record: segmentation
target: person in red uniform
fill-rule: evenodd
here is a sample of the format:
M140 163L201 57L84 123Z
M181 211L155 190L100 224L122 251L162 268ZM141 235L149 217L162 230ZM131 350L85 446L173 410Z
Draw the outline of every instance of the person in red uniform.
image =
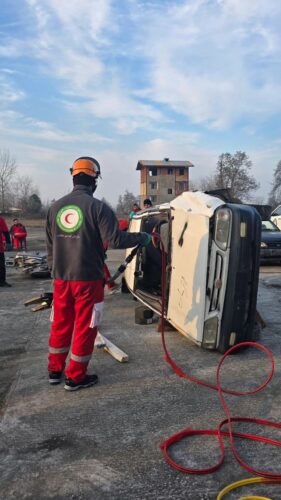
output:
M65 370L65 389L71 391L92 386L99 380L96 374L87 374L87 367L92 355L98 325L101 320L104 296L104 253L103 242L107 240L112 248L130 248L140 244L147 245L152 237L146 233L126 233L119 229L117 219L112 209L101 201L93 197L100 174L100 165L93 157L79 157L74 163L71 169L74 187L71 193L56 201L50 208L47 215L46 228L46 238L48 258L48 263L54 279L54 286L52 320L49 342L49 360L48 367L50 384L55 384L59 383ZM68 365L65 369L66 361L69 351L70 355Z
M19 222L17 218L13 219L14 224L12 225L10 229L10 233L12 238L12 243L13 247L17 250L26 250L26 238L27 234L25 226Z
M11 287L11 286L6 280L6 270L5 261L4 248L3 235L5 239L6 240L6 244L10 245L11 241L10 240L10 236L8 228L6 223L3 217L0 216L0 287Z

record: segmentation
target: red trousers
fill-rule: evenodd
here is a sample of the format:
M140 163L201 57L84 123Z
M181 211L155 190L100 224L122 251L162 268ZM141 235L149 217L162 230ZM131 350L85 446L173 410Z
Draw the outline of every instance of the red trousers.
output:
M48 371L63 371L65 367L66 361L69 351L71 351L68 365L65 371L66 376L77 382L82 381L86 374L88 364L91 358L97 333L97 327L101 319L104 295L103 280L87 281L72 281L54 280L54 294L53 299L52 322L49 341L49 358Z
M21 235L15 236L17 235L13 235L12 239L13 245L17 251L18 250L21 249L21 250L24 249L26 250L26 236Z
M16 250L26 250L26 233L18 233L14 234L13 232L12 237L12 243Z

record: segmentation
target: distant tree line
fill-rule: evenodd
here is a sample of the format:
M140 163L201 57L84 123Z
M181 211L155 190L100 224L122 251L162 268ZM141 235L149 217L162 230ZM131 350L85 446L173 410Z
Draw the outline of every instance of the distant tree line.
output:
M22 214L39 215L43 214L44 210L44 207L41 201L38 188L35 186L30 176L26 175L18 175L18 167L15 158L13 158L8 150L0 150L0 210L2 213L9 212L11 208L16 208L20 209Z
M128 216L132 210L135 203L139 204L139 198L132 193L127 190L126 190L124 194L119 196L117 204L115 210L115 212L118 218L124 218L128 217Z
M247 154L238 150L235 154L223 153L218 158L216 169L214 173L202 178L197 183L191 183L191 188L205 191L217 189L228 189L232 197L240 200L244 202L254 201L260 204L265 204L262 200L256 197L253 201L253 192L259 188L259 184L251 173L252 163ZM272 186L267 203L274 208L281 203L281 159L274 172L273 177Z
M245 202L249 202L253 192L259 188L259 184L251 173L252 163L247 154L239 150L235 154L223 153L219 156L215 171L208 176L202 178L197 182L190 182L190 190L208 191L218 189L227 189L232 198L235 198ZM120 195L118 201L116 208L117 217L122 217L129 214L134 203L138 203L138 198L132 193L126 191L124 195ZM280 188L281 190L281 161L280 163Z
M229 192L232 198L239 199L246 202L251 196L252 192L259 188L259 184L251 174L252 163L247 154L241 151L237 151L235 154L223 153L219 156L215 172L207 177L201 178L199 182L195 184L195 188L205 191L216 189L228 189Z
M241 151L237 151L233 154L228 153L222 153L218 159L215 171L208 176L203 177L199 181L190 183L190 189L195 190L207 191L217 189L228 189L231 196L245 202L252 201L253 192L259 188L259 184L251 173L252 163L247 154ZM38 189L34 184L30 176L26 175L18 176L18 168L15 159L11 156L9 150L0 150L0 212L7 212L12 206L20 209L22 214L39 215L45 215L47 208L54 200L45 204L42 203ZM139 203L139 197L126 190L124 194L119 196L116 207L114 207L117 217L122 218L128 216L132 209L134 203ZM272 186L267 203L274 208L281 203L281 159L275 169L273 175ZM255 203L262 203L262 200L255 198Z
M259 188L259 184L251 173L252 163L247 154L241 151L237 151L233 155L229 153L222 153L218 159L215 171L208 176L203 177L197 182L190 182L190 190L208 191L218 189L227 189L232 198L247 202L252 201L252 193ZM133 204L140 201L132 192L125 191L124 195L120 195L118 201L116 208L116 213L118 217L123 217L128 215L132 209ZM279 181L279 191L281 195L281 160L279 169L275 176ZM254 202L262 204L262 200L255 198ZM274 188L274 193L277 193L277 188ZM275 187L277 180L274 184Z
M277 165L274 171L273 175L272 188L270 192L268 203L273 207L275 207L281 204L281 160L280 160Z

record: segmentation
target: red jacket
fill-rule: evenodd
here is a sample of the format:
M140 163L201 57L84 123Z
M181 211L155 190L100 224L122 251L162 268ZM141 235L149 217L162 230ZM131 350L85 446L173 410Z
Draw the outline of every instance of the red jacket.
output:
M17 223L12 225L10 231L11 232L13 236L18 237L24 238L27 234L25 227L21 223Z
M4 247L3 236L5 236L7 242L8 241L9 243L9 232L8 228L4 219L0 216L0 253L4 253Z

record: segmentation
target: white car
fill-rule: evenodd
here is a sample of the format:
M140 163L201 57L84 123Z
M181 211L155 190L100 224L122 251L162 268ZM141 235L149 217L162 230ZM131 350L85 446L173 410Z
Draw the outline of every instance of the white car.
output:
M270 218L273 223L281 230L281 205L280 205L276 207L272 213Z
M258 284L261 220L255 209L245 205L227 203L216 197L200 192L185 192L172 201L137 213L130 222L129 232L145 231L149 233L159 232L165 248L166 260L165 318L180 332L200 346L225 352L230 346L243 341L250 341L254 339L254 327ZM155 241L142 248L127 267L125 274L126 284L133 295L157 314L161 315L161 251Z

